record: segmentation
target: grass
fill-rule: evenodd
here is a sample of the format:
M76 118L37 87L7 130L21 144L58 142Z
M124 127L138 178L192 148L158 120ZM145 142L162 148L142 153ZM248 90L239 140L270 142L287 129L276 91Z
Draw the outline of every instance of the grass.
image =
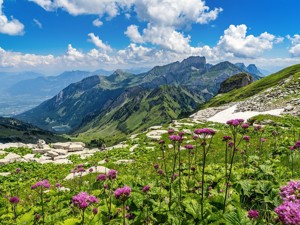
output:
M231 91L227 93L221 94L216 96L212 99L206 103L200 106L200 109L219 106L227 103L239 101L244 100L269 88L274 87L281 81L285 79L291 77L289 76L299 77L300 69L300 64L298 64L284 69L278 72L263 78L249 85L242 88Z

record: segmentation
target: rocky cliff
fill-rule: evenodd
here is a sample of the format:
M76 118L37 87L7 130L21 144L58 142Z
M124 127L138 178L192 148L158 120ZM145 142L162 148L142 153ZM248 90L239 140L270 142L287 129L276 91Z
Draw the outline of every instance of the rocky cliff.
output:
M250 74L244 73L239 73L227 79L220 84L219 94L220 93L226 93L232 90L240 88L248 85L252 83L253 82L253 78Z

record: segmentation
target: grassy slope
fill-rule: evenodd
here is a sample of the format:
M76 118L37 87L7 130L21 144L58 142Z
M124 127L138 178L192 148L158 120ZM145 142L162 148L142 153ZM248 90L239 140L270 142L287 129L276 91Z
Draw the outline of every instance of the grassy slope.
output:
M208 102L202 105L201 108L205 108L219 106L231 102L243 100L254 95L267 89L268 88L276 86L279 82L295 74L296 74L300 73L300 64L298 64L284 69L278 72L261 79L249 85L239 89L234 90L230 92L216 96Z
M153 91L147 91L139 94L139 97L131 99L127 99L125 103L118 107L113 109L105 114L101 114L76 131L77 137L78 140L87 141L101 137L107 141L107 143L114 142L113 140L121 140L129 134L143 131L144 130L151 126L163 124L177 118L184 113L191 112L197 107L197 104L203 100L193 96L193 94L182 88L178 88L171 86L163 86Z

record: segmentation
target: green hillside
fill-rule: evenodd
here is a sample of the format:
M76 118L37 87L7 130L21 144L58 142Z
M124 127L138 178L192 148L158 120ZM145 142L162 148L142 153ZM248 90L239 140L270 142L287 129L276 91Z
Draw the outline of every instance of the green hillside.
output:
M106 111L87 121L82 124L79 129L75 131L75 134L79 140L87 141L101 137L109 143L124 138L129 134L143 131L149 127L155 125L160 125L189 114L197 108L200 103L204 101L203 97L198 93L182 87L168 86L162 86L153 90L143 90L139 95L128 98L120 105L116 105L116 107L107 109Z
M201 106L202 110L204 108L219 106L228 103L236 101L240 101L252 96L265 90L269 88L274 87L277 85L286 78L293 77L293 79L299 79L300 75L300 64L297 64L284 69L278 72L263 78L249 85L239 89L223 94L218 95L206 103L202 105Z

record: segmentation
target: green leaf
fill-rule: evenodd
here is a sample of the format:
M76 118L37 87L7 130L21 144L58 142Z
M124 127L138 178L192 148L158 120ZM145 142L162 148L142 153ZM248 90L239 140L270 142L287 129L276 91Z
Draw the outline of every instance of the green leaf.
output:
M71 218L66 220L60 225L76 225L80 224L81 221L79 219L73 218Z
M194 199L185 199L183 202L183 204L186 208L186 212L190 214L195 218L193 219L200 218L200 214L201 208L200 204Z

